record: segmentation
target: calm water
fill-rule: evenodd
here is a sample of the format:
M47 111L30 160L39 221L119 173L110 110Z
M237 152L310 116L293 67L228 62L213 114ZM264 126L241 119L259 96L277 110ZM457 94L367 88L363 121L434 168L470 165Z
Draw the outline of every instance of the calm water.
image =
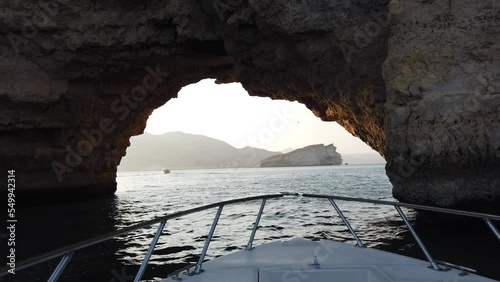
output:
M382 165L364 166L232 169L177 171L165 175L160 172L136 172L118 173L118 190L114 198L50 206L24 207L20 213L18 232L18 257L22 259L107 232L116 230L146 220L191 207L237 197L285 191L343 195L375 199L392 200L391 187ZM415 224L423 239L436 258L479 269L482 274L500 280L500 245L480 222L443 222L408 211L407 215L413 220L418 219ZM255 239L255 245L275 240L302 237L315 240L323 238L355 243L327 200L288 197L284 199L269 200ZM156 230L154 226L129 235L107 242L76 254L60 281L103 281L117 282L132 281L140 263ZM157 281L174 270L196 261L216 210L214 209L169 222L152 258L144 279L148 281ZM368 246L416 257L423 258L418 248L393 208L345 202L338 202L362 239ZM207 256L210 259L243 248L246 244L261 201L225 207ZM31 270L20 271L14 276L9 277L4 281L46 281L57 260Z

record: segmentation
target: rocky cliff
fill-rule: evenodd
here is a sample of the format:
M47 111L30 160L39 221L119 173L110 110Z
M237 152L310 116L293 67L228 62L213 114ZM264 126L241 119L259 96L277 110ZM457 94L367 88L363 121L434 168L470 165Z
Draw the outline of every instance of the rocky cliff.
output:
M285 154L276 155L265 159L260 162L260 167L278 167L301 166L333 165L338 165L342 164L342 156L336 151L336 147L332 144L328 145L319 144L305 147Z
M131 136L141 134L152 111L174 97L182 87L205 78L216 78L218 83L241 82L251 95L299 101L324 121L335 121L383 155L387 161L387 172L394 186L394 194L398 200L444 206L483 206L500 202L500 8L497 1L447 0L416 1L406 0L257 0L160 0L138 1L49 0L45 1L1 1L0 9L0 169L17 169L18 193L58 191L56 193L111 194L116 190L116 168L125 153Z

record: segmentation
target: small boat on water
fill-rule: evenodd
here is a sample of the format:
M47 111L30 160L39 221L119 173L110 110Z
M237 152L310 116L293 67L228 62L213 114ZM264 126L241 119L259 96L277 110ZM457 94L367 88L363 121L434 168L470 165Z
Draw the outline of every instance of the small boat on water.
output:
M162 168L162 172L165 174L171 173L170 172L170 170L166 168Z
M164 282L183 281L188 282L231 282L235 281L254 282L410 282L494 282L494 280L477 275L475 270L435 259L424 244L401 208L406 208L468 217L484 221L495 237L500 241L500 233L493 221L500 221L500 216L487 214L395 202L329 195L286 193L279 193L228 200L184 210L141 223L24 261L16 265L16 272L58 257L62 259L48 280L52 282L57 281L75 252L90 246L157 224L158 227L133 282L139 282L148 266L149 260L168 221L210 209L218 208L197 262L169 274L166 272ZM253 243L267 200L276 200L285 201L290 197L300 197L322 199L329 202L347 229L356 241L355 245L329 240L313 241L300 238L273 242L254 247ZM345 201L390 206L394 207L414 238L428 261L421 260L367 247L357 234L340 208L336 201ZM242 250L205 262L205 258L224 206L260 200L261 204L246 247ZM0 278L9 274L8 268L0 269Z

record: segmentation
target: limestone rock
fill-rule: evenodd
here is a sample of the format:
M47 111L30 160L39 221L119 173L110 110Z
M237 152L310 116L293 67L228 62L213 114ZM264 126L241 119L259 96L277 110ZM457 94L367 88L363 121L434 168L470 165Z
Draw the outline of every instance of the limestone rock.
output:
M324 121L335 121L384 156L387 161L387 172L394 186L394 195L398 200L443 206L482 207L488 204L498 208L500 200L500 8L495 1L325 0L296 1L292 0L178 0L120 1L67 0L63 1L1 1L0 7L0 169L17 169L19 182L18 193L32 194L37 191L74 194L78 192L112 194L116 188L116 168L125 154L131 136L141 134L152 111L176 96L182 87L205 78L216 78L218 83L241 82L251 95L301 102ZM0 188L6 190L5 181Z
M398 1L397 13L392 15L388 55L383 67L387 90L386 119L387 150L385 154L388 174L394 186L393 194L397 199L409 202L461 208L490 207L498 212L500 195L500 13L500 7L491 1Z

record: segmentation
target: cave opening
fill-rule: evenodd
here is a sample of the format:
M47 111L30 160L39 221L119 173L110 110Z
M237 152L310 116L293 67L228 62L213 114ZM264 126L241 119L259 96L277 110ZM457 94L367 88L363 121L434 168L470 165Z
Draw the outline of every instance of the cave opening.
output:
M350 133L336 122L324 122L316 116L303 104L296 101L274 100L267 98L250 96L240 83L216 84L214 79L206 79L193 84L185 86L178 94L177 98L172 99L155 110L148 119L144 134L132 137L126 154L118 167L118 172L135 171L159 171L165 167L176 170L193 169L206 169L248 167L259 167L262 160L273 155L285 154L301 148L321 144L325 145L334 144L336 150L342 157L341 164L385 164L385 160L364 142ZM249 153L250 149L258 151Z

